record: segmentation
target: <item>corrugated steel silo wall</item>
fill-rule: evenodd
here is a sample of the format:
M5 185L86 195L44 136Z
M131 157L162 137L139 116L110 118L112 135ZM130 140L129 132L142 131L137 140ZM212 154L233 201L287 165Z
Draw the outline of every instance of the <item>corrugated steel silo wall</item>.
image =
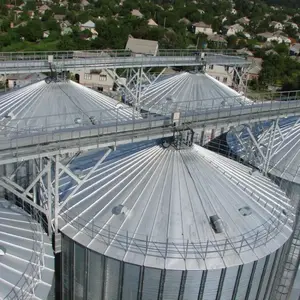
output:
M277 300L300 300L299 288L300 290L300 282L295 280L296 276L299 278L300 274L296 274L300 272L299 270L300 264L300 185L289 181L278 178L274 178L275 181L277 181L283 190L286 191L287 195L293 202L293 204L296 209L296 218L293 230L293 233L290 239L285 245L284 250L284 254L281 258L280 266L279 270L273 291L272 299ZM298 295L294 290L292 289L298 290Z
M62 299L67 300L170 300L230 300L234 299L249 300L265 300L269 298L270 290L274 280L281 254L281 249L274 253L256 262L220 270L196 271L163 270L139 266L121 262L94 252L81 246L62 234Z

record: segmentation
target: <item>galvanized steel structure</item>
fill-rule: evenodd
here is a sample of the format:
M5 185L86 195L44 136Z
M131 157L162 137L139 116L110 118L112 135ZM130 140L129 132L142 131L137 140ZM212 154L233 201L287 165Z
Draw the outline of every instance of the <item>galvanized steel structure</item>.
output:
M268 299L283 246L290 236L294 217L288 200L283 192L269 180L260 174L250 174L251 169L196 145L186 149L177 150L166 141L161 145L151 142L135 144L116 151L105 158L97 168L82 168L82 160L76 173L79 177L89 173L89 178L77 189L66 177L61 180L59 191L62 201L67 201L60 213L59 226L62 236L63 299L98 299L102 300L133 299L208 299ZM76 166L76 159L71 168Z
M16 206L6 200L0 199L0 299L7 300L25 299L42 300L47 299L52 283L54 271L54 259L51 242L47 236L43 231L41 225L28 214L24 212L22 208Z
M184 111L198 111L220 107L240 106L246 104L252 104L251 100L220 82L208 74L200 72L181 72L183 73L175 74L170 76L162 77L161 80L155 80L151 83L142 87L139 93L139 107L144 110L157 113L161 112ZM136 99L128 95L128 102L133 103ZM133 91L134 95L137 91Z
M300 271L300 203L299 199L300 195L300 132L299 117L291 117L261 124L260 129L256 124L255 128L248 127L239 132L233 131L233 139L229 141L233 147L237 150L240 157L254 165L270 175L280 186L292 200L292 204L296 212L296 220L294 225L293 234L289 242L285 248L284 253L281 259L281 269L278 276L272 299L285 300L297 300L300 296L300 283L299 279Z
M115 100L72 81L62 82L54 82L46 83L44 80L28 86L5 94L0 97L0 124L3 126L0 131L9 134L16 132L28 134L38 131L53 130L51 131L69 128L75 128L82 125L86 126L98 124L107 124L115 122L116 116L120 122L131 120L133 115L132 110Z
M78 51L67 51L23 52L2 52L0 56L0 73L5 74L23 72L49 72L49 63L57 69L66 71L81 68L89 69L102 68L100 69L138 68L176 66L196 66L208 64L215 64L244 67L251 64L243 57L240 57L235 50L230 50L218 49L214 50L210 49L202 50L201 53L194 50L181 49L166 49L168 50L161 49L156 56L143 56L135 57L129 50L123 50Z
M157 115L136 113L139 92L132 108L71 82L40 82L25 89L13 92L0 98L1 136L0 148L1 166L4 165L0 183L4 196L13 195L22 205L30 207L46 217L49 231L55 233L55 251L59 254L61 245L59 228L62 232L63 260L63 299L127 299L225 299L265 299L269 297L283 247L290 235L294 217L291 205L282 191L260 174L249 173L250 169L196 146L189 149L176 150L165 141L160 145L152 142L116 147L129 142L193 134L192 127L220 124L233 125L259 118L269 119L275 115L294 114L300 107L295 96L286 102L250 103L238 100L238 106L223 104L174 116L178 111L171 110ZM18 54L0 63L0 67L23 70L27 67L64 70L81 66L115 69L127 67L136 68L136 81L141 88L141 77L146 75L143 69L152 66L181 65L204 66L208 63L218 63L233 66L246 66L245 60L238 57L224 59L224 53L180 55L138 58L114 56L92 53L76 56L72 50L70 58L68 53L44 53L38 58ZM83 156L81 152L97 148L107 150ZM210 79L211 86L224 88ZM246 100L243 96L237 95L238 99Z

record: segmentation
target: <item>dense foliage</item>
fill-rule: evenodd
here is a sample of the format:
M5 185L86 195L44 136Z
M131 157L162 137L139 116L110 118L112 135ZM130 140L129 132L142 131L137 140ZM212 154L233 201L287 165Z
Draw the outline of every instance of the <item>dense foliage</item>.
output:
M289 21L300 24L300 0L233 0L213 0L190 1L184 0L155 0L151 1L141 0L90 0L90 5L82 8L80 0L68 0L68 7L61 5L59 0L54 0L44 14L38 11L41 3L37 1L27 1L22 10L17 6L22 4L23 0L3 0L0 4L0 51L31 51L84 49L123 49L125 45L129 35L144 39L157 40L161 48L191 48L207 46L211 48L222 48L225 44L208 41L208 37L204 34L194 34L191 24L202 21L212 26L213 32L223 35L227 42L227 47L237 49L246 48L254 52L255 56L263 58L264 62L259 82L252 85L260 89L269 84L300 88L299 81L299 64L288 56L288 50L285 46L275 44L266 48L262 47L264 41L256 36L257 34L268 31L276 31L269 26L272 21L285 22L288 15L291 16ZM246 33L250 34L250 38L241 33L226 37L226 26L234 24L241 17L247 17L251 20L249 24L243 24ZM96 25L97 37L92 40L90 31L82 31L78 28L80 23L84 23L91 19ZM55 19L55 15L62 15L65 21L70 22L71 34L62 35L61 24ZM285 26L284 30L287 35L295 40L299 39L299 32L290 26ZM138 9L143 15L143 19L131 15L132 9ZM269 48L274 48L276 55L264 55ZM159 26L148 26L148 19L154 20ZM269 5L280 5L285 6L273 8ZM190 24L179 21L183 19L190 21ZM6 7L12 3L15 7Z

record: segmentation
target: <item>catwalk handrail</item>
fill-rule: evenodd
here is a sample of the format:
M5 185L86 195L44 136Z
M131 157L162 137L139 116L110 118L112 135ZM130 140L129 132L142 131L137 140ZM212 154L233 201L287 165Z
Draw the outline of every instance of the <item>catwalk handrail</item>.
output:
M133 108L113 108L115 109L89 112L77 112L71 115L73 121L77 118L82 118L82 124L68 123L62 124L63 120L66 120L68 115L60 115L60 123L51 123L52 116L40 117L45 122L44 126L40 124L36 125L36 118L22 119L18 119L12 120L7 123L3 122L0 125L0 151L3 150L12 152L18 149L25 147L37 145L50 145L52 142L56 149L61 147L63 143L69 143L76 142L79 146L84 139L89 139L85 142L92 142L99 145L105 141L117 142L118 138L139 136L140 137L149 137L153 134L163 136L167 132L172 133L174 128L174 123L170 111L163 111L159 114L149 112L141 114L133 113ZM234 122L239 123L247 123L253 120L270 119L280 116L295 115L300 114L300 101L296 100L284 101L259 102L248 104L232 106L221 106L210 108L202 108L191 110L181 110L179 119L176 122L176 126L182 126L199 127L211 124L228 125ZM106 112L114 112L109 119L103 117ZM93 116L95 121L91 122L89 116ZM35 126L30 125L32 122ZM39 150L35 148L35 152Z
M285 212L278 206L272 208L271 217L262 224L243 234L231 238L228 236L225 238L217 240L209 240L201 242L187 239L183 240L179 239L166 238L165 242L160 241L156 241L154 237L138 234L123 230L119 230L108 225L99 225L95 224L93 218L88 221L77 215L73 215L67 208L60 216L63 221L77 230L83 232L93 239L95 239L107 246L119 248L127 251L141 253L145 255L167 258L194 259L196 254L204 259L211 254L216 254L222 258L226 255L227 251L232 250L238 254L256 249L256 248L266 244L276 236L286 226L290 227L293 221L292 212Z
M18 281L8 294L3 300L10 300L21 299L23 300L32 299L32 296L35 295L34 291L36 286L41 279L41 270L44 266L44 248L43 231L40 224L41 220L41 216L35 209L31 209L28 215L28 220L30 224L30 227L32 230L33 246L32 253L25 270L20 276L20 278ZM24 205L22 211L20 207L21 212L24 213Z
M15 52L0 52L0 61L23 60L33 60L48 59L48 56L53 55L54 59L82 58L100 57L104 58L108 56L113 57L127 57L133 54L130 50L118 49L112 50L108 49L106 50L84 50L56 51L37 51ZM219 54L235 56L243 56L240 54L238 54L236 50L232 49L203 49L199 50L193 49L160 49L156 56L194 56L198 53L215 54Z

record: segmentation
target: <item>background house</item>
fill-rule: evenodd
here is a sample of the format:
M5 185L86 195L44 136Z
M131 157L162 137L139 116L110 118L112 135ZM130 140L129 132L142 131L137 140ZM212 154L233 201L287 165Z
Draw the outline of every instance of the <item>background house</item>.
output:
M131 36L129 36L125 48L126 50L130 50L134 55L149 55L156 56L156 55L158 52L158 41L148 40L140 39L136 39Z
M80 6L83 11L88 5L89 7L90 3L86 0L81 0Z
M207 35L212 35L213 33L212 26L204 23L205 22L197 22L192 25L192 29L195 34L202 33L206 34Z
M87 22L82 24L80 22L79 27L81 31L86 30L96 29L95 28L96 26L94 22L90 20L88 21Z
M87 87L92 88L99 91L106 91L104 92L112 91L114 84L114 78L113 74L111 70L95 70L83 69L79 69L75 71L74 70L75 79L77 82Z
M148 26L150 26L157 27L158 25L153 19L149 19L148 22Z
M212 44L215 46L213 47L221 48L226 47L228 42L227 41L222 35L218 35L216 34L214 35L210 35L207 37L207 41Z
M43 14L47 11L45 10L51 10L49 6L47 5L43 5L41 6L40 6L38 10L40 14L44 15Z
M233 84L233 68L228 66L214 65L208 65L206 69L206 73L207 73L219 81L227 85L228 86L232 86Z
M296 23L292 22L285 22L284 26L285 28L290 26L291 27L296 30L298 31L299 29L299 27Z
M290 55L293 56L299 56L300 54L300 43L296 43L292 45L291 44L289 51L290 49Z
M46 78L46 75L45 75L41 73L28 73L30 74L22 73L23 74L17 73L19 74L10 74L6 76L7 87L10 89L16 88L20 88L32 83L42 80Z
M262 69L262 67L263 59L261 58L251 57L246 58L251 62L251 64L248 70L247 77L248 75L248 80L257 80L259 79L259 75Z
M244 27L239 24L235 24L230 26L225 26L225 29L227 29L226 34L228 36L232 35L236 35L237 33L242 32L244 31Z
M57 22L61 22L65 19L65 15L62 15L56 14L55 13L54 18Z
M285 34L280 31L272 33L270 32L266 32L258 34L257 36L262 38L266 40L268 42L274 42L290 44L291 42L291 40L287 37L282 34Z
M131 15L139 18L143 18L143 14L138 10L137 9L133 9L131 12Z
M61 34L62 36L72 34L73 31L71 27L63 27L61 31Z
M282 23L274 21L273 20L270 24L270 28L271 27L274 29L279 30L283 30L284 26L283 27Z
M250 21L250 19L246 17L243 17L239 19L235 22L242 25L249 25Z

